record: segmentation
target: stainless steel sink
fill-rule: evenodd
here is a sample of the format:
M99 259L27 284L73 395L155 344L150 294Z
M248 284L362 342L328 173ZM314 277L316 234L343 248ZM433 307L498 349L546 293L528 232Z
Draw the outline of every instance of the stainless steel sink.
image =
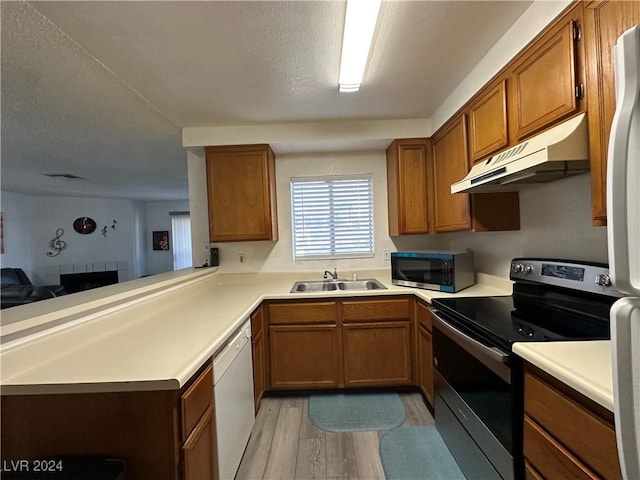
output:
M311 292L334 291L338 289L337 282L329 281L299 281L294 283L293 287L290 292L292 293Z
M364 279L362 280L351 280L341 281L337 282L339 290L371 290L388 289L375 279Z
M314 281L301 281L295 282L290 292L293 293L314 292L337 291L354 291L373 290L388 289L375 279L349 280L338 280Z

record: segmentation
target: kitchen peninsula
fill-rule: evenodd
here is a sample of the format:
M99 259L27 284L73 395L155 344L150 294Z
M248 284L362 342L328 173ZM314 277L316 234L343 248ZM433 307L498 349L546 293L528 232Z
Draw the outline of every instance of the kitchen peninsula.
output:
M105 450L126 458L130 451L135 453L128 463L134 477L136 471L153 471L156 478L171 478L182 467L180 449L186 449L190 432L183 418L191 386L207 385L207 369L212 357L263 301L272 299L351 298L374 295L378 298L413 293L425 301L445 294L390 285L388 271L365 272L383 283L388 290L310 294L290 293L291 285L303 277L314 277L309 273L221 274L212 268L188 270L158 277L155 282L147 279L133 281L127 294L122 284L105 288L103 292L112 294L100 300L97 289L75 298L86 300L82 305L71 305L74 296L40 303L32 318L25 317L26 308L3 317L2 377L3 423L2 451L8 459L57 454L87 454ZM82 425L89 425L91 439L100 438L95 432L121 426L127 437L81 448L60 432L64 425L54 423L64 415L75 415L73 438L82 439ZM464 295L510 295L510 281L478 273L476 285L465 290ZM112 405L126 405L127 414L114 410ZM167 454L164 462L152 460L161 451ZM109 419L103 422L90 420L96 415ZM211 402L211 386L201 388L207 391Z
M428 302L433 297L453 295L391 285L388 271L366 272L386 285L387 290L307 293L290 293L291 285L296 281L313 275L308 273L220 274L214 269L196 270L178 277L182 280L163 291L151 290L149 294L139 293L115 306L105 298L106 309L96 311L97 299L87 305L88 314L84 318L79 315L82 306L68 307L73 312L70 324L57 325L46 331L30 334L30 329L37 328L36 321L29 318L3 326L2 335L14 337L4 343L1 355L3 394L63 393L114 391L135 389L156 390L182 387L204 362L216 352L260 303L266 299L294 299L332 297L386 296L411 293ZM510 281L479 273L476 284L456 296L510 295ZM40 313L41 324L56 312ZM23 322L29 329L19 329ZM8 315L3 317L3 323L9 320Z
M104 287L112 296L97 298L99 291L93 291L82 305L57 305L61 308L46 312L57 299L41 303L36 316L12 322L8 315L3 317L2 375L3 427L2 446L3 458L27 458L40 455L45 451L52 455L52 442L60 454L84 454L98 452L68 450L66 428L64 435L37 422L48 418L46 410L52 404L54 411L68 412L71 399L83 399L71 410L80 416L77 425L70 426L76 435L83 425L99 428L82 415L90 416L103 411L115 416L108 421L114 425L132 422L137 433L124 447L136 452L128 464L132 474L152 467L156 478L173 478L184 465L179 449L188 447L189 434L200 433L184 427L183 412L193 386L207 392L211 403L211 384L206 382L212 357L263 301L324 299L339 300L372 297L379 299L411 296L424 304L433 298L452 295L465 296L510 295L511 281L478 273L475 285L456 294L446 294L391 285L388 270L359 272L361 276L377 278L388 290L352 292L290 293L291 285L302 278L311 279L312 273L221 274L214 268L188 270L133 282L129 293L115 290L119 286ZM37 405L43 416L23 418L18 422L11 420L22 404ZM126 419L118 419L116 412L106 407L113 403L127 405L131 410ZM167 452L167 459L161 463L154 459L160 451ZM598 402L603 393L602 385L595 385L598 392L593 398ZM125 458L127 451L110 451ZM581 393L590 396L588 383ZM612 396L605 384L604 395ZM152 442L144 435L156 435ZM564 354L560 353L557 360L561 363ZM580 354L574 350L572 358Z

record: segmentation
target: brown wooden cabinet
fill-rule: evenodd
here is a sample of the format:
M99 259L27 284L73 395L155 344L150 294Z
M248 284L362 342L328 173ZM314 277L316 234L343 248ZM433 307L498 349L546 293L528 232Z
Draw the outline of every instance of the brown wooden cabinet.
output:
M608 143L611 125L615 109L615 85L612 49L618 37L625 31L640 22L640 2L628 1L594 1L585 3L584 20L584 31L587 66L587 87L592 193L592 209L593 225L606 226L606 171Z
M184 480L212 480L217 478L217 456L213 391L213 367L209 362L202 372L197 375L187 388L183 389L179 399L181 420L181 460Z
M409 139L394 140L386 150L387 166L387 183L388 203L389 235L394 236L409 234L425 234L430 232L430 185L432 184L428 170L429 166L427 157L430 153L430 140L423 138Z
M270 389L284 389L335 388L342 385L341 354L340 336L337 320L336 302L324 301L313 302L304 301L300 302L277 302L268 304L269 340Z
M579 3L573 8L547 32L519 56L512 67L508 88L512 95L510 103L511 113L510 117L514 139L520 140L578 112L585 110L584 90L584 73L581 60L583 56L584 48L581 41L582 17L583 6Z
M175 480L182 478L189 480L217 479L217 464L212 365L209 361L182 390L1 396L2 431L1 444L3 459L39 459L53 456L107 455L125 460L127 478L151 478L161 480Z
M471 230L476 232L487 231L520 230L519 197L517 192L470 194L461 193L451 194L450 186L467 175L469 170L467 142L466 114L460 114L434 134L432 138L434 182L434 228L436 232L447 232Z
M379 297L338 300L333 299L290 301L270 301L267 308L268 316L270 389L278 390L380 386L408 386L412 384L412 334L413 298L406 296L398 298Z
M192 480L211 479L216 478L215 472L217 469L215 454L211 454L217 450L214 442L215 436L215 428L213 407L211 405L206 411L201 420L196 426L191 434L184 443L182 449L184 480Z
M406 385L411 383L410 321L405 321L344 324L343 329L343 339L344 383L346 387L353 386L381 386Z
M433 354L432 341L432 328L431 315L428 309L428 304L420 300L416 300L415 305L416 327L417 340L416 344L417 348L416 356L417 366L417 383L420 390L423 395L432 407L434 406Z
M353 386L380 386L407 385L411 383L411 312L412 298L393 299L357 300L341 302L343 333L344 386L348 387Z
M472 163L479 161L508 145L507 101L506 90L506 80L503 79L478 94L468 108L469 130L469 147L470 159Z
M469 194L451 194L450 188L452 184L465 177L469 170L468 159L466 113L456 117L441 129L432 137L435 192L434 205L434 220L436 232L444 232L466 230L471 229L471 216L469 198Z
M207 180L210 240L219 242L228 241L278 240L275 179L275 157L269 145L242 146L206 147Z
M340 355L339 334L337 324L329 325L277 325L269 327L270 369L270 385L272 389L336 388L340 386Z
M264 320L263 308L261 304L250 316L252 335L252 355L253 369L254 391L254 399L255 411L258 411L259 405L265 389L266 383L266 341L266 326Z
M602 478L609 479L621 479L612 413L564 384L534 367L527 364L525 372L524 443L524 452L527 470L527 478L588 479Z

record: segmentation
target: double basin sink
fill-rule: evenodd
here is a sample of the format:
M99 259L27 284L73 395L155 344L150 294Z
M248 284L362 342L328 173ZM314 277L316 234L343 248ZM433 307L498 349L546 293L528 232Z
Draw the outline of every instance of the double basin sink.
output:
M349 280L339 280L313 281L301 281L295 282L290 292L293 293L314 292L337 291L350 291L377 290L388 289L375 279Z

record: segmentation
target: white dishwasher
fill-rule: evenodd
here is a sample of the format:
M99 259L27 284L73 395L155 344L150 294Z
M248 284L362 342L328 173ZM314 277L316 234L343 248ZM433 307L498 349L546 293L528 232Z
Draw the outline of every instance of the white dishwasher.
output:
M251 323L247 321L240 330L214 358L214 388L219 474L220 480L232 480L235 476L254 424L255 418L252 357L251 350Z

